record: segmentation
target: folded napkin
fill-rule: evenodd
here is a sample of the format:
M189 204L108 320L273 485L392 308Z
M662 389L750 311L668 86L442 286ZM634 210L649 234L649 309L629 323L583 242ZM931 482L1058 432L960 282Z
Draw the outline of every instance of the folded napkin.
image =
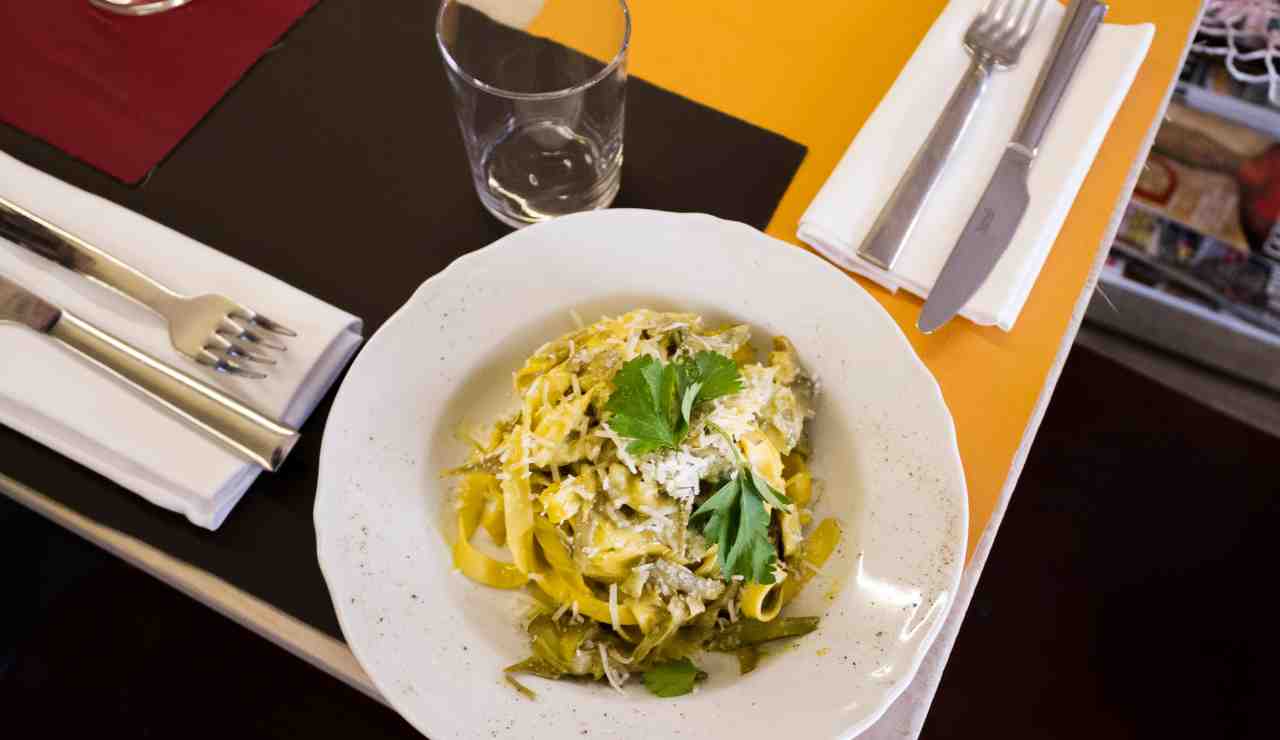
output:
M214 374L177 353L170 345L165 321L139 304L0 238L0 274L160 359L217 386L291 426L301 426L360 344L361 320L253 268L130 211L66 184L0 153L0 194L75 234L183 294L222 293L298 331L266 380L249 380ZM213 530L220 525L260 471L45 336L19 326L0 324L0 422L117 482L159 506L184 514L192 523Z
M963 34L986 0L952 0L927 34L877 109L873 112L800 221L798 236L831 260L894 291L900 287L925 298L969 219L1013 133L1058 31L1066 9L1050 0L1016 68L995 72L976 114L890 273L858 257L855 253L971 62L962 44ZM1011 330L1110 125L1136 75L1155 33L1152 25L1135 26L1102 25L1081 62L1041 146L1030 176L1031 202L1015 237L985 284L960 313L976 323Z

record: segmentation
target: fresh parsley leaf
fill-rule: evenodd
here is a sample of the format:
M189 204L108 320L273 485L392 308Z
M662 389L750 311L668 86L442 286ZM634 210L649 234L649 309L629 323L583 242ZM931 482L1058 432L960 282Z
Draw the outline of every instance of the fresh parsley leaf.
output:
M755 583L766 584L773 583L772 569L763 566L771 566L776 557L776 551L768 536L769 515L765 511L762 499L750 488L744 486L739 498L738 530L727 559L733 575L742 575Z
M771 487L769 483L757 472L753 468L750 471L750 481L755 493L772 506L779 509L785 509L790 506L791 502L788 497Z
M713 542L723 544L718 550L718 560L722 573L730 573L727 558L730 547L727 543L733 541L730 532L736 532L737 524L735 520L739 491L739 479L735 477L727 482L710 498L701 505L690 517L691 522L703 516L710 516L703 530L703 535Z
M683 416L686 423L691 423L692 409L698 405L743 390L742 378L737 364L730 358L724 355L709 351L702 351L691 357L681 359L675 362L681 390Z
M743 468L739 473L702 504L690 517L691 524L706 516L703 534L708 540L718 545L718 559L723 577L740 575L754 582L767 585L774 582L773 568L777 558L777 551L768 535L770 516L763 506L765 501L779 508L789 505L787 498L773 489L753 471Z
M643 681L646 687L658 697L669 698L684 695L691 692L696 681L708 676L687 658L659 664L643 673Z
M743 381L737 365L730 357L714 352L704 351L696 354L693 358L693 363L697 370L697 377L701 384L697 402L700 403L709 401L719 397L739 392L743 389Z
M632 440L626 449L633 454L641 454L663 448L675 448L687 432L687 426L677 417L676 398L678 381L676 369L650 356L642 356L626 362L613 377L615 388L605 408L611 413L609 425L617 433Z
M683 422L687 425L691 422L692 412L693 408L697 402L697 398L702 387L702 383L693 383L684 390L682 399L681 410Z
M610 427L620 435L632 440L626 450L635 455L666 448L675 449L688 433L694 410L698 405L742 389L742 379L736 363L730 358L717 353L705 351L693 356L665 364L651 356L638 357L625 363L614 376L615 390L605 408L612 414L609 420Z

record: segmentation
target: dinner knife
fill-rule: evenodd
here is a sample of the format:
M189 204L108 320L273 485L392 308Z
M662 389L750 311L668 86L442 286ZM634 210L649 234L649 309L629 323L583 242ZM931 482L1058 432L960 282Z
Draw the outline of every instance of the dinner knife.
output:
M927 334L943 326L960 311L987 279L1012 240L1029 204L1028 176L1039 146L1078 65L1108 9L1107 5L1095 0L1073 0L1064 17L1051 53L1041 72L1013 139L1008 145L988 185L930 292L917 323L918 329Z
M298 432L275 422L215 388L170 366L30 292L0 275L0 325L16 323L57 340L79 355L100 367L246 460L270 471L276 470L298 440Z

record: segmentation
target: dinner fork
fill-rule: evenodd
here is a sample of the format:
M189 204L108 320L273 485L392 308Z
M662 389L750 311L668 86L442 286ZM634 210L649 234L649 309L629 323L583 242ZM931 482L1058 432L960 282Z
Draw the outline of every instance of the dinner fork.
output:
M298 336L292 330L224 296L216 294L188 296L177 293L141 272L12 202L0 196L0 235L42 256L99 282L146 306L166 319L172 344L181 354L216 371L246 378L266 378L266 374L246 367L246 362L266 366L276 363L264 350L285 351L285 346L267 335Z
M117 14L138 16L159 13L183 6L192 0L89 0L90 4L100 9Z
M989 0L967 28L963 43L971 57L971 64L921 148L917 153L858 250L860 256L886 270L891 270L913 229L944 168L973 117L993 71L1016 65L1023 49L1037 24L1046 0Z

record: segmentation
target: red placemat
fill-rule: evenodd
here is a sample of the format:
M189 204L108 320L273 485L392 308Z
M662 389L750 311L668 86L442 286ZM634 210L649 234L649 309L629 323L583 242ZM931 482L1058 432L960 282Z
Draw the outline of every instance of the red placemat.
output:
M97 10L85 0L0 0L0 119L46 141L130 184L139 181L178 143L252 65L316 0L194 0L191 4L160 14L135 18Z

